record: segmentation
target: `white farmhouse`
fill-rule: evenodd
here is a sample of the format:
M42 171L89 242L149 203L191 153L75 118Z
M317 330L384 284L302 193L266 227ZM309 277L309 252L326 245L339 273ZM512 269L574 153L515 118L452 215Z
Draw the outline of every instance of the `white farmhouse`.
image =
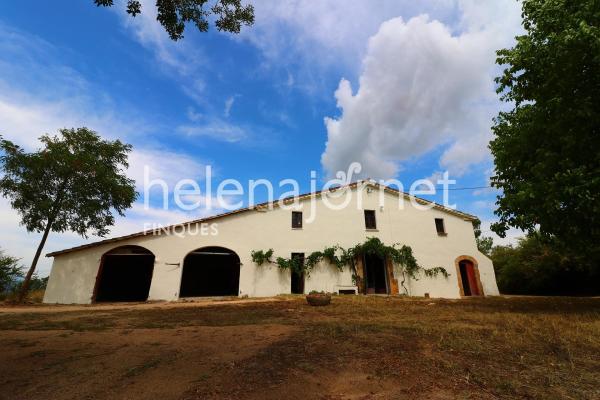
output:
M84 304L107 301L177 300L181 298L209 296L245 296L256 297L290 293L307 293L312 291L402 294L449 298L476 295L498 295L498 290L491 260L478 251L472 225L476 217L367 181L360 181L332 191L312 193L283 201L262 204L207 218L191 221L167 231L147 231L97 242L48 254L54 260L44 300L45 303L75 303ZM373 236L387 245L400 244L411 246L416 260L425 268L443 267L450 275L405 279L392 262L369 255L356 260L356 275L347 267L341 271L324 261L314 267L309 276L301 276L279 268L276 264L254 264L251 255L252 251L274 249L274 257L301 257L334 245L349 248L364 242Z

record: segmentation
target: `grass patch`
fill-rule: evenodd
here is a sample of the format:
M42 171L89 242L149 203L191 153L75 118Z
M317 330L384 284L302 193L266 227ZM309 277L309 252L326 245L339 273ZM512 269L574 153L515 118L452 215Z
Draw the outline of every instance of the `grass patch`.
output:
M65 330L58 337L66 337L77 331L77 340L93 337L94 346L102 346L90 356L78 354L62 339L60 351L70 355L59 362L88 367L96 374L113 365L105 360L117 351L125 352L127 359L148 360L124 371L121 363L114 375L130 379L146 379L145 372L152 370L168 371L177 360L151 355L150 351L186 356L197 344L216 332L201 327L221 327L218 333L234 335L226 344L211 345L212 357L204 359L205 351L186 360L183 369L198 361L196 375L185 384L195 386L181 396L185 398L235 398L247 393L276 394L282 397L301 392L306 398L323 397L321 392L309 390L315 382L333 382L350 391L360 385L369 388L362 397L369 398L371 390L390 390L379 398L435 397L438 392L449 398L561 398L600 399L600 299L552 298L494 298L463 301L361 296L335 296L328 307L310 307L300 295L281 302L255 302L197 307L164 307L131 309L11 314L0 315L0 329L5 331L2 345L26 349L18 361L32 364L56 354L52 346L44 348L44 338L22 339L23 331ZM284 334L273 335L270 339L243 336L241 327L266 333L278 326ZM120 333L133 340L116 345L103 339L104 332ZM339 382L341 374L350 374L353 378ZM33 375L27 378L34 383L43 378ZM157 333L167 329L168 340Z

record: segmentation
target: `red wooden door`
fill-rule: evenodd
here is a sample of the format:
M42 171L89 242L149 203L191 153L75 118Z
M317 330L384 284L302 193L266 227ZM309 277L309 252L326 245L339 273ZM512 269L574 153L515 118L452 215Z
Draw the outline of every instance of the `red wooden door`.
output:
M480 294L479 287L474 268L473 264L469 262L469 263L466 264L466 268L469 285L470 291L471 291L471 295L475 296L479 296Z

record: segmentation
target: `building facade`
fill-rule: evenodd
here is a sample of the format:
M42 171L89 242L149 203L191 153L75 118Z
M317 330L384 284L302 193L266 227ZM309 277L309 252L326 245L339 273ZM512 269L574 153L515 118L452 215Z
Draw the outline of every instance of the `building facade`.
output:
M48 303L79 304L107 301L177 300L181 298L209 296L238 296L261 297L295 292L306 293L310 291L380 293L451 298L473 295L498 295L498 290L491 260L477 250L473 227L476 217L440 206L379 185L363 180L332 192L307 194L287 201L264 204L184 224L169 231L143 232L90 244L49 254L54 260L44 300ZM273 257L301 257L330 246L352 247L374 237L387 245L400 244L410 246L417 261L425 268L443 267L449 275L406 279L392 262L366 256L356 261L358 278L347 268L340 270L324 261L314 267L309 276L299 276L272 263L257 265L251 257L252 251L274 249Z

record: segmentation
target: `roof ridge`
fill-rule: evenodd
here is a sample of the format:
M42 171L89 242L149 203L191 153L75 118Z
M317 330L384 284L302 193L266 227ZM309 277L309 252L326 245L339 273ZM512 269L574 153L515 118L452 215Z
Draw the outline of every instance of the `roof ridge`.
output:
M288 198L265 202L250 206L240 208L211 216L187 221L176 224L170 224L159 229L166 230L183 225L187 226L226 217L232 215L265 207L278 205L292 199L299 199L304 197L321 195L325 190L320 190L313 192L309 192ZM421 202L429 204L433 204L436 209L470 220L479 220L476 216L457 210L452 209L432 201L421 198L380 183L370 178L366 178L327 189L330 192L345 188L352 188L358 186L359 183L365 183L408 197L414 198ZM48 253L44 256L50 257L101 245L120 241L149 234L157 230L156 228L137 232L127 235L118 236L113 238L103 239L98 241Z

